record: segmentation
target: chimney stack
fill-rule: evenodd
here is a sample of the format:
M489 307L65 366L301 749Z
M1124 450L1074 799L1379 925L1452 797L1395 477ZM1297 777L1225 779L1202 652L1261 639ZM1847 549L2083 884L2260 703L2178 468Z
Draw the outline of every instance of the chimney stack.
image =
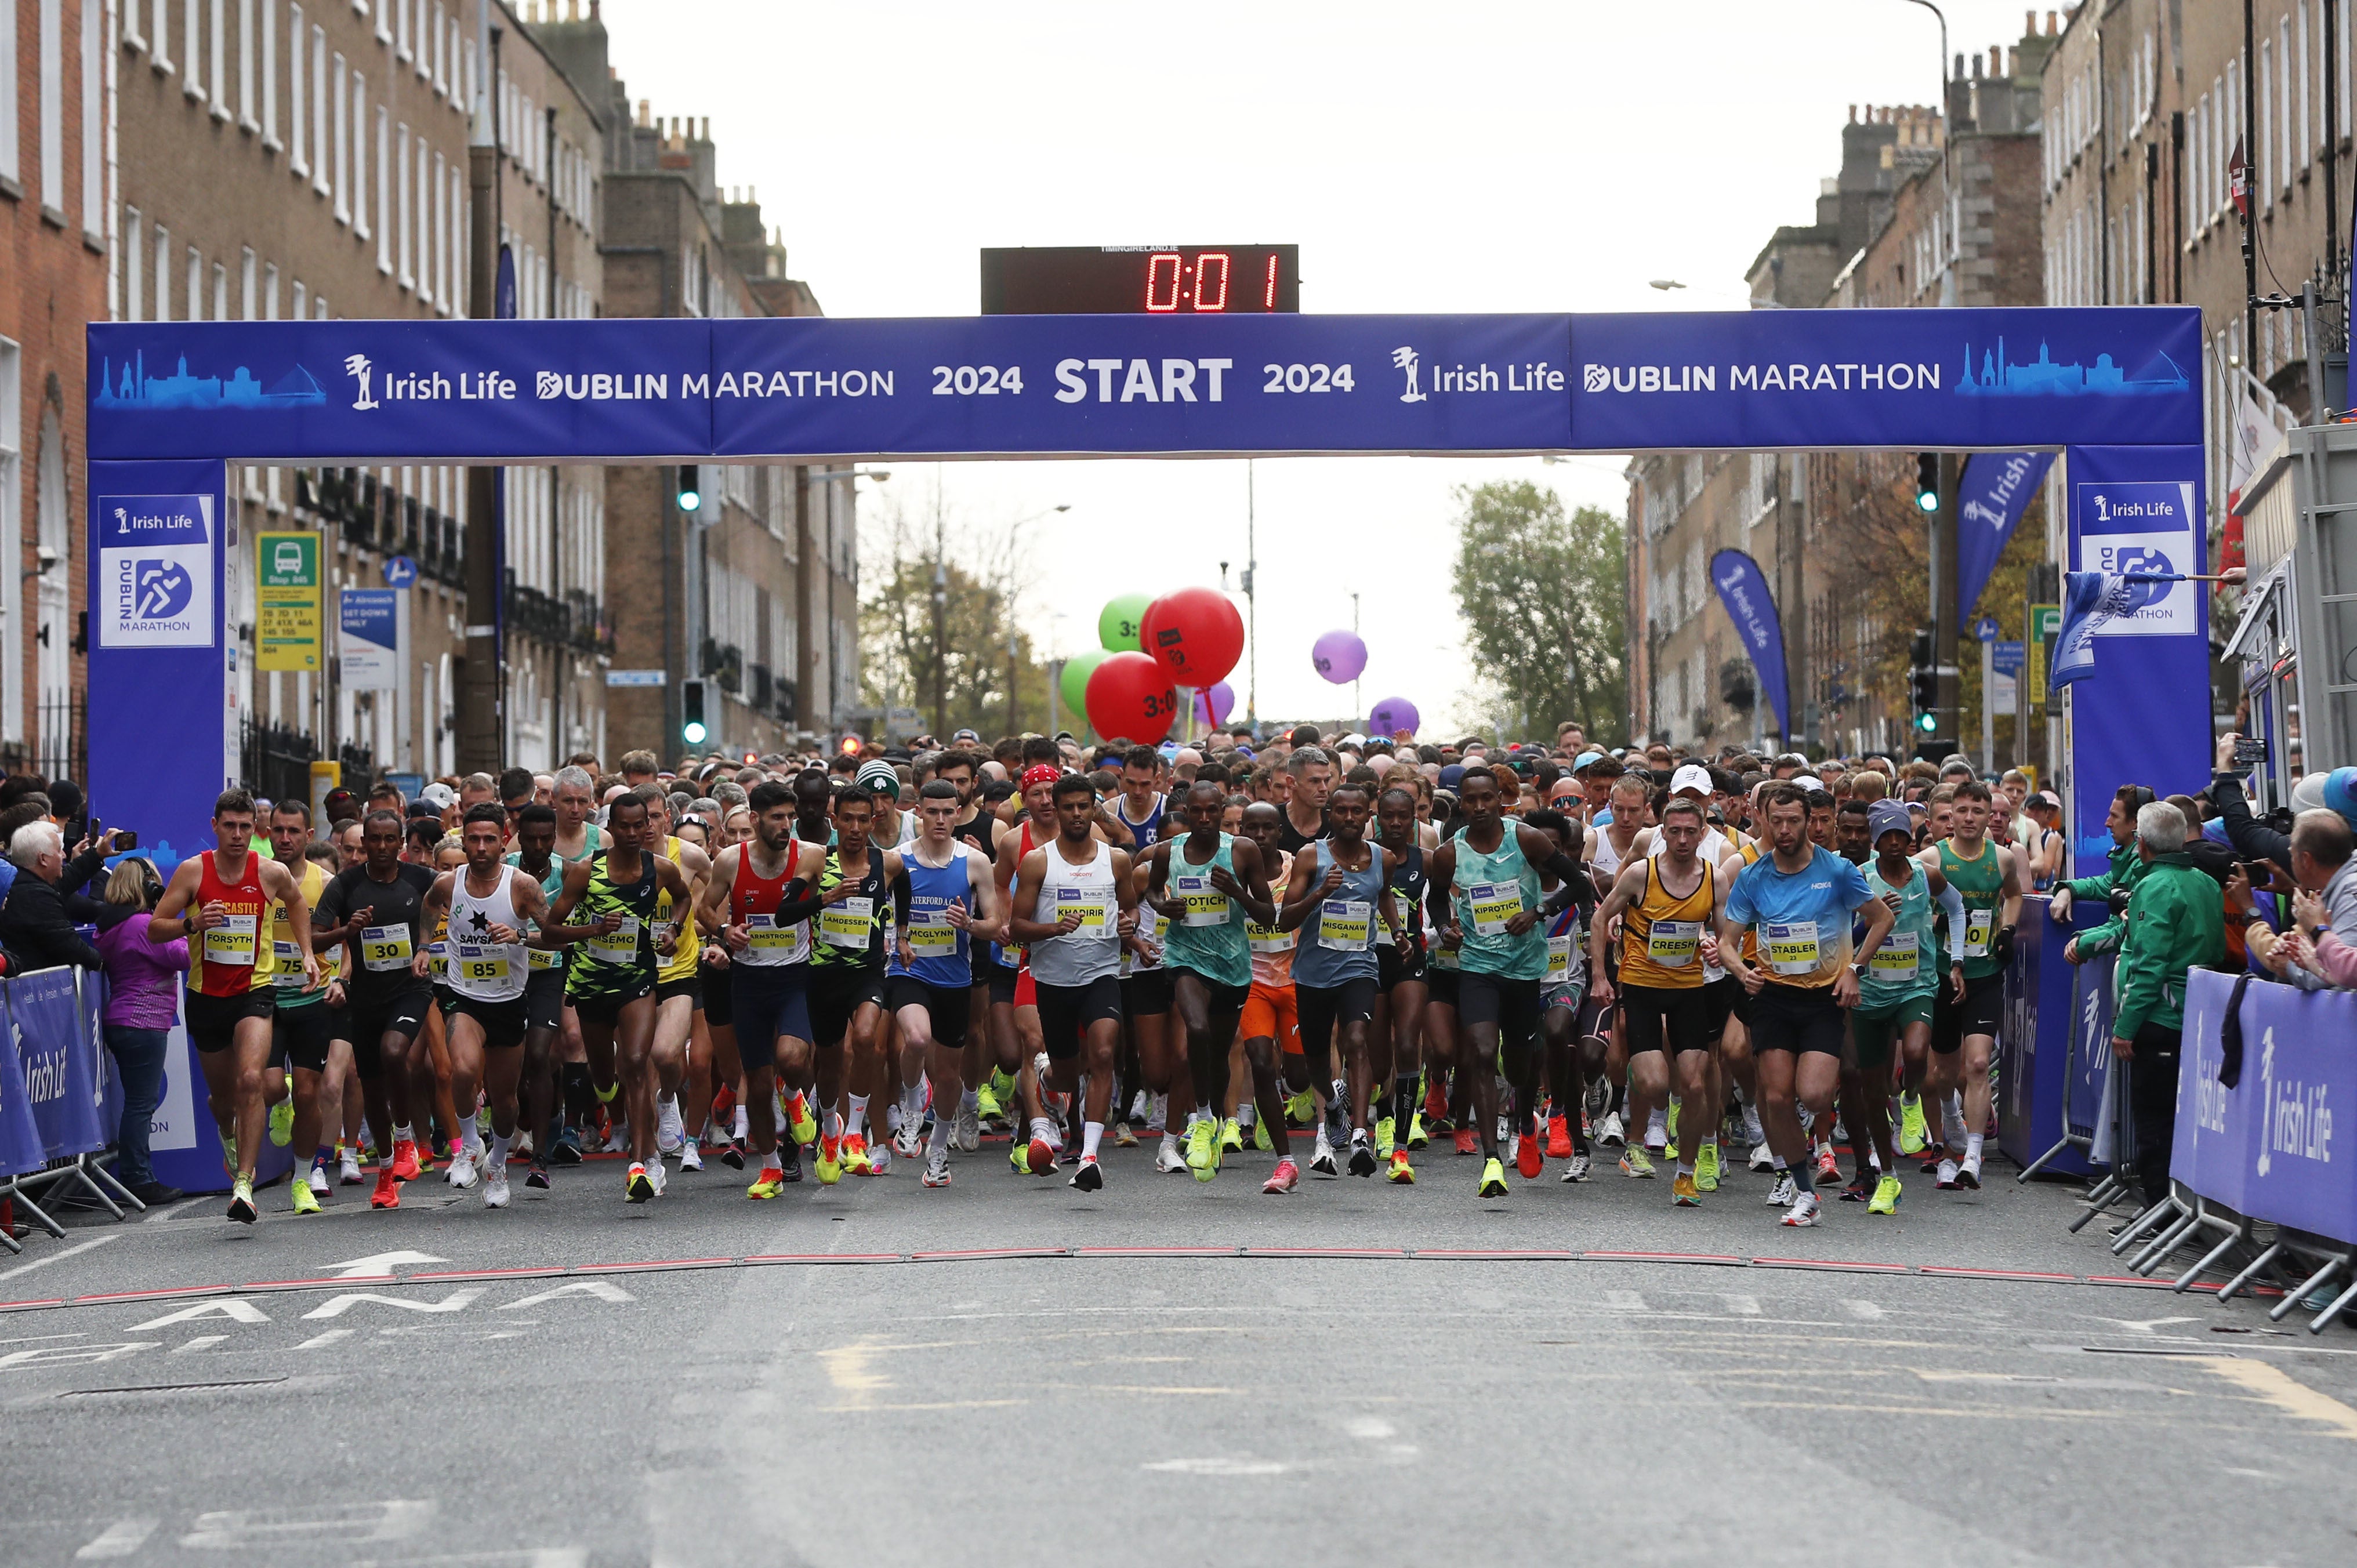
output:
M2050 10L2045 13L2045 35L2050 37L2055 36L2057 32L2057 12Z

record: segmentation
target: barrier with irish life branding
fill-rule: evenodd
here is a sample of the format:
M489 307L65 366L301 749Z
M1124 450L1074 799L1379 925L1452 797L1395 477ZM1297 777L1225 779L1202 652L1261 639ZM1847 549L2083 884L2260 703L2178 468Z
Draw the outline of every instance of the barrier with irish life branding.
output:
M121 1087L98 1025L105 982L99 972L61 966L16 976L0 985L0 1014L5 1014L8 1049L0 1052L0 1191L53 1236L65 1232L30 1196L37 1191L79 1190L120 1219L125 1203L144 1207L91 1158L112 1144L121 1102Z

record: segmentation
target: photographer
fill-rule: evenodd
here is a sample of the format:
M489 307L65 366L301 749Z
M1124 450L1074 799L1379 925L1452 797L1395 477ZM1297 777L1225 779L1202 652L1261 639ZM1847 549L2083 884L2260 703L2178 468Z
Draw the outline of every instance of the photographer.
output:
M2269 971L2304 990L2357 987L2357 858L2352 858L2352 825L2337 811L2320 808L2300 812L2287 839L2295 893L2292 901L2296 924L2260 955Z
M0 945L5 948L17 972L63 965L100 968L100 954L75 929L85 921L104 928L128 918L129 911L83 897L77 891L101 872L113 834L98 843L85 843L70 863L66 857L61 829L44 817L16 827L6 837L6 853L16 873L0 904Z

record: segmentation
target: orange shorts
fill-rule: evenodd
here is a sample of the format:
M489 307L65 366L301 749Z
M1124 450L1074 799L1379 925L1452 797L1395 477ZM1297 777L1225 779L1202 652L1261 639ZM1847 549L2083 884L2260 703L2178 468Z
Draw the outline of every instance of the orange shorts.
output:
M1272 987L1255 980L1240 1015L1239 1036L1246 1040L1269 1036L1277 1039L1284 1053L1298 1055L1302 1052L1296 993L1294 986Z

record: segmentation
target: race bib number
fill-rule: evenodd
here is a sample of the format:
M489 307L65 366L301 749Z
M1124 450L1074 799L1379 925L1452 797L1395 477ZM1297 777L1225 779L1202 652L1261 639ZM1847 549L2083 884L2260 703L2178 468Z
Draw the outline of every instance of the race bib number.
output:
M432 978L438 980L447 978L449 961L447 941L437 940L428 944L429 973Z
M946 906L925 909L911 908L908 940L912 954L917 957L946 958L955 956L959 932L949 923Z
M1467 897L1472 918L1472 929L1476 934L1485 936L1505 935L1508 922L1524 910L1519 884L1480 884L1469 888Z
M1060 921L1067 915L1077 912L1082 918L1074 936L1103 938L1113 928L1114 893L1108 888L1059 886L1055 890L1050 920Z
M823 909L819 917L819 939L830 945L851 949L863 949L868 946L873 928L874 898L866 897L854 897Z
M773 914L748 914L746 920L750 951L763 961L780 963L798 961L805 955L807 949L806 928L801 924L781 928L777 925Z
M1175 872L1170 880L1173 895L1182 900L1184 908L1183 925L1189 929L1223 925L1229 922L1228 897L1212 886L1208 873Z
M1575 938L1568 934L1546 938L1548 957L1545 979L1551 983L1566 982L1574 977L1573 946Z
M389 972L409 969L413 954L410 929L404 925L365 927L361 933L361 948L363 968L371 972Z
M1816 921L1795 921L1792 922L1765 922L1761 928L1762 944L1770 969L1777 974L1798 975L1813 973L1821 967L1822 956Z
M528 969L533 972L554 971L562 968L565 961L563 953L557 950L534 949L529 949Z
M507 949L490 945L460 942L453 944L452 964L457 977L469 983L498 984L506 983L511 973L511 959Z
M274 940L274 982L281 989L301 990L305 983L301 946L290 940Z
M1889 981L1912 980L1920 970L1919 933L1910 930L1903 932L1895 931L1889 933L1869 961L1869 971L1875 978Z
M619 929L610 933L593 937L587 942L593 961L620 964L633 963L637 960L640 928L639 918L633 915L624 915Z
M1250 949L1255 952L1273 954L1293 951L1296 946L1296 934L1274 926L1263 926L1248 921L1246 929Z
M223 925L207 929L203 934L202 953L204 963L252 968L257 961L258 916L249 913L228 915Z
M1989 908L1975 908L1967 911L1964 956L1968 958L1986 958L1990 950L1996 911Z
M1697 921L1654 920L1650 927L1647 935L1646 956L1650 961L1663 968L1683 968L1694 962L1698 955L1703 923Z
M1324 949L1340 951L1358 951L1365 950L1371 944L1373 906L1371 902L1361 900L1326 900L1320 904L1318 945Z

